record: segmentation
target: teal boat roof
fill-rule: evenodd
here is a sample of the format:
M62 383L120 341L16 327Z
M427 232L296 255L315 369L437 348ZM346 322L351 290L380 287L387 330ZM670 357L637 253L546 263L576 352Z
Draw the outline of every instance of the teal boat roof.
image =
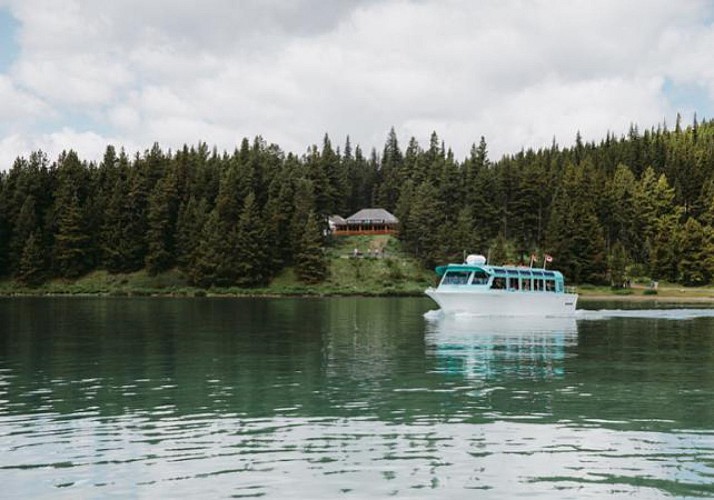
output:
M443 276L447 270L466 271L483 270L489 272L485 268L490 266L482 266L462 264L449 264L436 267L435 270L439 276Z
M563 279L563 275L558 271L545 269L513 266L500 266L465 264L449 264L436 267L435 270L438 276L442 276L448 271L463 271L470 272L476 270L481 270L491 274L501 274L505 275L509 272L516 271L526 275L545 276Z

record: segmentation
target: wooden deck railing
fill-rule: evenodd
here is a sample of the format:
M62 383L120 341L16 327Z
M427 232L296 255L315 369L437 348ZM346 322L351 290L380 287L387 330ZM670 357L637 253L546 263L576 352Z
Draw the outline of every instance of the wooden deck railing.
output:
M392 235L397 234L397 229L368 230L359 230L357 229L351 230L335 229L332 234L336 236L366 235Z

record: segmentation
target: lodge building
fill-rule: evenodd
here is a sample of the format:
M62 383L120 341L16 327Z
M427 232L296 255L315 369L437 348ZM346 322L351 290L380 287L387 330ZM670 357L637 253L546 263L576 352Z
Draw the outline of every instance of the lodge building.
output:
M329 224L332 234L337 236L360 235L370 235L393 234L397 233L399 221L392 213L380 208L368 208L359 211L345 219L336 215L329 217Z

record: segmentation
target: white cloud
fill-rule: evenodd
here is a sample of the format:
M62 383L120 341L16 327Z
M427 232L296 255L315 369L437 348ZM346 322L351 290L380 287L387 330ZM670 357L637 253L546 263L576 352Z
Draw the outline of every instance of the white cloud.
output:
M382 146L388 129L394 125L404 144L412 134L425 146L433 129L462 157L481 135L486 136L493 157L525 147L548 146L555 135L561 144L571 143L578 129L586 139L600 139L608 130L623 134L632 122L648 128L666 118L671 122L674 113L665 90L665 81L701 86L711 93L703 108L714 104L714 71L709 61L714 45L711 3L704 0L616 2L560 1L366 1L362 2L302 0L296 2L207 0L97 2L89 0L9 0L11 11L21 21L19 58L0 82L0 95L12 94L21 105L0 104L0 120L7 121L24 109L32 119L20 130L4 130L1 157L27 153L26 147L55 148L57 140L78 141L84 149L104 151L96 145L101 141L143 149L155 141L172 148L202 140L230 150L244 136L261 135L288 150L301 152L328 132L337 144L348 134L365 148ZM82 131L80 117L99 127ZM58 130L47 132L47 115ZM61 148L79 147L69 142Z
M10 123L15 123L27 121L36 118L49 111L43 101L37 98L32 95L17 88L10 78L0 74L0 112L1 122Z
M31 151L41 150L46 153L51 161L55 160L62 151L72 149L78 153L81 159L101 159L107 144L121 144L128 152L132 152L146 149L145 145L131 141L121 142L116 138L106 137L93 132L79 132L67 127L51 133L34 135L22 134L10 134L0 139L0 163L5 169L9 169L13 164L15 159L19 156L27 157Z

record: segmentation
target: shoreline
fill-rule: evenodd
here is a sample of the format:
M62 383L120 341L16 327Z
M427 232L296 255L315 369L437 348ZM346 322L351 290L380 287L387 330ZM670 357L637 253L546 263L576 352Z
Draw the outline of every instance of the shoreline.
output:
M692 296L670 295L616 295L594 294L592 295L581 295L578 300L578 303L585 302L600 302L604 301L629 302L648 302L671 303L710 303L714 304L714 296Z
M415 298L425 297L422 291L402 290L359 291L313 290L276 291L262 290L242 290L228 289L224 290L183 288L179 290L135 289L81 291L70 288L58 290L36 289L20 287L14 290L0 288L0 298L43 297L51 298L58 297L136 298L141 297L164 298L328 298L351 297L378 298L410 297ZM673 289L654 295L645 295L641 293L626 294L594 292L579 293L578 303L601 302L646 302L680 304L693 303L714 304L714 290L693 289L689 290L679 289Z

